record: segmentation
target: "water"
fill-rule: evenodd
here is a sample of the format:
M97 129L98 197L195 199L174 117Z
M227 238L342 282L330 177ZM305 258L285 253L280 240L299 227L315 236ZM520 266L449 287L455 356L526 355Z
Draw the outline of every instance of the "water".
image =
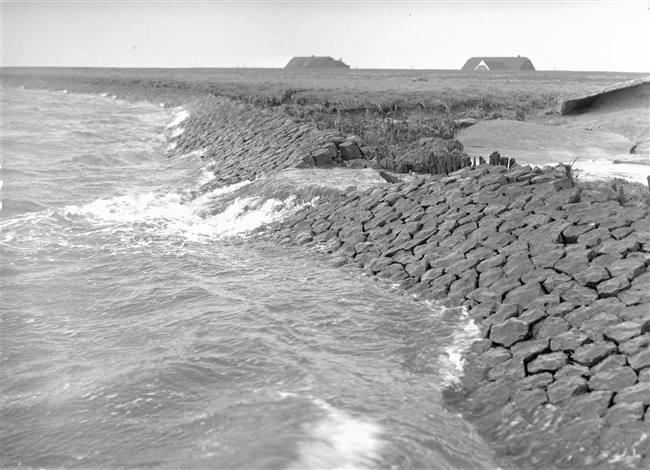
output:
M247 231L266 221L280 219L309 199L286 191L289 172L269 180L222 189L193 200L191 194L207 177L195 155L166 158L171 138L181 132L183 112L89 96L11 89L2 89L2 267L0 466L6 468L495 468L494 456L466 422L442 406L441 390L456 381L463 365L458 355L477 331L462 310L447 310L406 297L357 272L331 267L327 259L311 251L277 246L245 236Z

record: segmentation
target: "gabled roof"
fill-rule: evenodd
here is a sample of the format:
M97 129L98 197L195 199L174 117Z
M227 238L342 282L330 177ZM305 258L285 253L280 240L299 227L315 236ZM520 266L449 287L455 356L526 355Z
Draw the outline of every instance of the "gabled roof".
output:
M531 61L525 57L471 57L462 68L461 71L492 70L535 70L535 69Z
M349 68L349 66L345 64L340 60L335 60L330 57L320 57L312 56L310 57L293 57L285 67L286 68Z

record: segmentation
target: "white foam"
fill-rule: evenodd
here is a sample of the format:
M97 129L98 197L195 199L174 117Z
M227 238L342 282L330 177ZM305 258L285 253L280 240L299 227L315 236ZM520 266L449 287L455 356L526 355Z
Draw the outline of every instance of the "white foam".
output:
M472 343L481 338L479 326L469 317L468 310L464 307L449 308L435 304L430 303L430 308L437 311L436 315L441 315L448 314L452 312L458 312L457 325L452 334L450 344L444 348L444 353L439 355L438 359L440 364L439 370L442 372L442 383L443 387L458 385L464 373L464 368L465 362L464 355Z
M325 416L315 423L304 427L308 437L298 442L298 451L299 457L288 467L298 469L326 469L371 468L377 466L380 459L380 453L383 443L381 437L383 430L380 425L369 420L352 416L346 412L333 407L323 400L316 398L310 400L325 412Z
M176 127L182 122L189 117L189 112L188 112L184 109L180 107L176 107L178 108L174 108L175 115L173 120L168 124L167 124L166 128L169 129Z

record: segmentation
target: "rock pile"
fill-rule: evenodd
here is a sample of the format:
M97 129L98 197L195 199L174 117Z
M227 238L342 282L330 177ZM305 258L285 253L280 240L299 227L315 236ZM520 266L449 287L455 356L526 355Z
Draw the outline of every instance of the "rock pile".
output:
M487 437L501 443L525 441L537 464L583 466L615 458L648 456L648 424L650 420L650 275L650 216L647 205L623 206L616 191L582 191L571 183L564 166L551 169L482 165L457 171L446 177L432 176L364 191L349 190L304 210L270 230L270 237L285 242L316 245L338 257L340 263L354 263L424 299L436 299L448 304L466 306L481 329L483 339L472 346L462 393L455 395L456 403ZM501 453L513 453L504 447Z
M206 191L220 186L232 184L245 180L253 180L258 176L287 168L342 165L360 168L371 166L371 162L363 158L372 156L372 149L364 145L363 141L357 136L344 136L335 130L320 131L314 124L298 123L271 109L266 109L220 97L204 97L185 104L191 115L181 124L189 131L180 134L175 140L175 152L180 154L198 152L205 161L207 167L216 177L201 190Z

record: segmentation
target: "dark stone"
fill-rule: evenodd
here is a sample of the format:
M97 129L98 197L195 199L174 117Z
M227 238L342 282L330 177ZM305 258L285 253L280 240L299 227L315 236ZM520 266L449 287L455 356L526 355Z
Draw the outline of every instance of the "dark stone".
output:
M606 328L603 333L604 338L613 341L617 344L620 344L640 335L642 332L642 326L635 322L626 321L628 322L619 323Z
M614 403L628 403L641 402L646 406L650 405L650 387L647 382L639 383L635 384L624 388L617 393L614 398Z
M488 350L480 356L480 360L487 368L492 368L501 363L511 358L512 357L511 353L507 349L499 347L495 347Z
M556 380L566 377L590 377L590 369L585 366L577 364L568 364L555 372L554 376Z
M605 416L605 419L610 426L617 426L628 423L630 421L640 420L643 418L644 410L644 404L641 402L628 403L624 402L615 405L609 408Z
M587 247L593 247L598 245L604 241L611 238L610 230L603 228L599 228L587 232L581 235L577 239L578 243Z
M559 245L560 246L547 246L545 250L541 250L539 253L532 257L531 262L538 268L551 268L559 261L563 258L565 254L565 250L563 246Z
M646 367L650 367L650 348L646 347L635 354L633 356L629 357L628 361L630 365L633 369L638 371Z
M624 276L619 276L603 282L597 285L597 290L600 295L604 297L613 296L626 289L630 287L630 283L628 279Z
M592 391L592 392L572 397L562 403L562 407L569 415L574 416L587 418L604 416L612 400L613 393L608 391Z
M606 357L615 353L617 349L614 343L607 341L601 341L599 342L591 343L579 347L571 356L573 360L588 367L591 367Z
M548 402L548 398L546 392L539 388L528 390L520 390L514 394L512 400L523 413L525 416L530 417L537 407Z
M517 317L520 311L519 306L515 304L505 303L497 306L495 313L488 318L485 322L492 324L497 324L502 323L511 318Z
M549 294L538 297L525 307L530 310L541 310L545 312L554 307L560 304L560 296L556 293L554 294Z
M534 360L527 364L527 369L528 373L532 374L540 372L548 371L552 372L557 370L567 364L567 356L561 352L554 352L537 356Z
M519 380L525 378L526 374L523 362L521 359L515 358L511 358L497 365L488 371L488 375L487 376L489 380L497 380L501 379L508 380Z
M536 299L546 294L539 283L531 283L524 285L515 288L508 293L505 298L505 302L513 303L519 305L523 308L527 306Z
M584 394L588 392L587 384L585 379L581 377L567 377L556 381L549 385L547 391L549 402L556 404L575 396Z
M512 345L511 350L513 357L523 360L525 362L529 362L534 359L540 354L547 352L549 349L549 340L529 340L519 342Z
M629 367L618 367L598 372L589 379L589 387L593 390L603 390L615 392L618 392L625 388L634 384L637 382L637 376L633 369Z
M650 344L650 335L647 333L629 340L619 345L619 352L628 356L632 356L636 354L644 349L648 348Z
M609 327L621 323L621 321L619 317L613 314L602 312L600 312L593 316L587 319L580 325L580 329L588 335L592 341L599 341L603 340L603 332Z
M627 258L614 261L611 265L607 266L607 269L612 277L622 276L631 281L631 280L645 272L645 264L642 260L628 259Z
M551 338L550 347L552 351L572 351L586 343L589 339L587 335L578 329L571 329L555 336L556 337Z
M353 141L346 141L339 145L338 150L339 148L340 155L343 160L352 160L362 158L360 150L356 143Z
M526 323L516 319L510 319L502 324L493 326L490 333L490 339L496 343L508 347L517 342L527 338L529 335L529 325Z
M590 369L592 375L601 372L611 369L618 369L616 368L624 367L628 365L627 360L625 356L620 354L613 354L604 359Z
M603 267L596 265L592 264L584 270L578 273L573 276L575 280L579 282L582 286L595 287L599 283L606 280L610 279L610 275L607 269Z
M587 257L583 256L567 255L554 266L555 269L563 272L571 276L575 277L575 275L583 271L589 267L589 260Z
M598 293L591 289L582 286L575 282L570 281L556 287L553 292L558 294L565 302L571 302L577 306L588 305L598 298Z
M549 339L554 338L559 335L566 332L570 329L571 325L566 321L560 318L551 316L542 321L540 329L536 332L536 339L540 339L545 340Z

